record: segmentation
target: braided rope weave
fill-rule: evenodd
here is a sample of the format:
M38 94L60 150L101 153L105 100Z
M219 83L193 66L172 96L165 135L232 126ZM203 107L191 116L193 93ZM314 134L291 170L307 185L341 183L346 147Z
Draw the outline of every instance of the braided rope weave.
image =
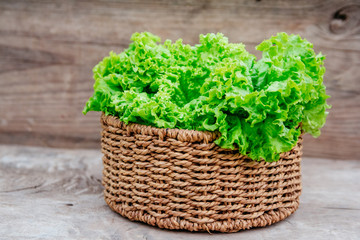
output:
M115 211L131 220L140 221L162 228L173 229L185 229L191 231L210 231L233 232L254 227L261 227L273 224L289 216L298 208L301 189L300 163L302 152L302 137L297 144L291 151L282 154L279 161L270 163L262 161L258 162L253 161L234 150L223 149L212 143L217 137L216 133L174 129L162 129L133 123L127 125L115 117L102 115L101 120L103 129L102 133L103 171L103 180L105 199L106 203Z

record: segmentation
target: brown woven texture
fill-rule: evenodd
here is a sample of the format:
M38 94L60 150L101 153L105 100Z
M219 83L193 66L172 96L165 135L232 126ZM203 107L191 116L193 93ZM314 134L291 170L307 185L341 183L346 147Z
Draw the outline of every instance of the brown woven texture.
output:
M103 180L105 200L112 209L131 220L144 222L161 228L174 229L185 229L191 231L209 231L232 232L250 228L267 226L286 218L298 208L301 191L301 184L300 163L302 152L302 137L297 144L290 152L282 153L280 161L271 163L253 161L234 150L223 149L212 143L217 137L216 133L174 129L163 129L137 124L131 124L127 125L115 117L102 115L101 120L103 129L102 133L103 171Z

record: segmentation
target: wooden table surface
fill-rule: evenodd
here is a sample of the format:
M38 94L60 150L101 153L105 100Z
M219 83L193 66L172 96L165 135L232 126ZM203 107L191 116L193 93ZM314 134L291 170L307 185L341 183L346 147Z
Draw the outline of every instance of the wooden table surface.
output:
M102 193L101 178L102 167L100 150L72 150L16 146L0 145L0 239L129 239L133 240L142 239L198 239L258 239L360 239L360 161L352 160L334 160L305 158L302 163L303 185L303 190L300 207L295 214L281 222L265 228L261 228L229 234L210 233L197 233L163 230L140 223L132 222L111 211L104 202Z

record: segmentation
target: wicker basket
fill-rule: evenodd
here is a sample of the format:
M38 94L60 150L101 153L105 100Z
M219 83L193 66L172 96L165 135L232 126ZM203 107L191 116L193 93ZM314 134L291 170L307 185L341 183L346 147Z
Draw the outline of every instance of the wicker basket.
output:
M112 209L131 220L140 221L162 228L173 229L183 229L191 231L209 231L232 232L255 227L261 227L273 224L289 216L298 208L301 191L301 184L300 163L302 152L302 138L300 137L298 144L289 152L281 154L281 159L277 162L270 163L253 161L233 150L223 149L214 144L213 140L219 137L215 133L174 129L159 129L154 127L137 124L131 124L127 125L115 117L102 115L101 120L103 129L102 134L103 169L103 184L105 188L105 201Z

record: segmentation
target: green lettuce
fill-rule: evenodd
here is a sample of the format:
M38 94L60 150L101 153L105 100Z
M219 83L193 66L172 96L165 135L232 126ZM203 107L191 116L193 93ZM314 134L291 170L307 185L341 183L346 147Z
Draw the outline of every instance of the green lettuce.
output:
M323 82L324 68L323 63L325 56L314 52L312 44L296 35L280 33L261 43L255 48L262 52L262 58L257 61L255 56L247 52L244 45L230 43L222 33L201 35L199 43L193 46L185 44L180 39L175 42L167 40L161 45L160 38L148 32L132 34L130 47L119 54L110 52L110 56L104 58L93 70L95 82L93 95L88 101L83 111L84 115L90 111L101 111L108 115L114 115L126 123L133 122L163 128L171 128L190 129L202 131L218 131L222 135L214 142L224 148L238 148L240 153L255 160L276 161L281 153L291 150L296 144L302 130L316 137L320 135L320 129L325 123L327 114L326 110L331 107L326 103L327 96Z

